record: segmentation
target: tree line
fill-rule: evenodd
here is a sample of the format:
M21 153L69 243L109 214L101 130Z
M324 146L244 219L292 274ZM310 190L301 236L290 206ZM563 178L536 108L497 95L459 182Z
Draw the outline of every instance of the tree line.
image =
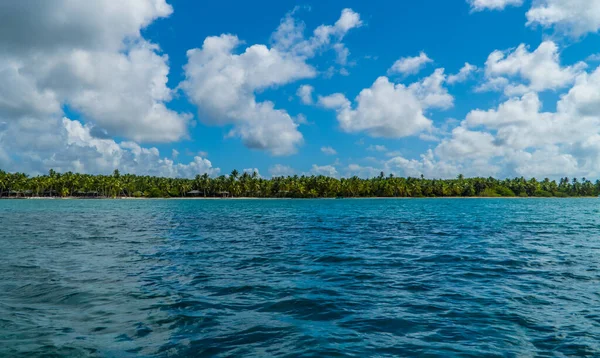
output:
M600 180L593 182L585 178L562 178L558 181L546 179L542 180L519 178L508 179L482 178L466 178L461 175L454 179L431 179L410 177L406 178L382 174L374 178L366 179L355 177L338 179L324 176L302 176L274 177L270 179L262 178L256 173L241 173L234 169L228 176L211 177L207 174L197 175L194 179L176 178L122 174L116 169L112 175L96 175L72 173L58 173L51 169L47 175L32 176L22 173L10 173L0 170L0 197L40 196L113 197L181 197L190 196L209 197L308 198L361 197L565 197L598 196L600 192Z

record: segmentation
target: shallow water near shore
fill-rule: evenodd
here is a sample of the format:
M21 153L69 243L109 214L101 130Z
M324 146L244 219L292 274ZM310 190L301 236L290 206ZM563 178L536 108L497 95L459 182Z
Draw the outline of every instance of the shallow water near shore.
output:
M0 356L63 356L87 357L306 356L390 356L600 356L600 199L451 199L373 200L0 200Z

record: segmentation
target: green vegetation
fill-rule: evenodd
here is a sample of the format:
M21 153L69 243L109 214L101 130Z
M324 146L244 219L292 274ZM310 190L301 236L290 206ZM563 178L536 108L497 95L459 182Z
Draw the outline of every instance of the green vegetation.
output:
M69 173L60 174L52 170L46 175L30 177L22 173L8 173L0 170L0 197L40 196L117 197L155 198L192 196L211 197L231 196L237 197L282 198L389 197L549 197L594 196L600 195L600 180L594 183L584 178L580 180L564 178L558 182L547 179L541 180L520 178L499 180L492 178L464 178L461 174L455 179L446 180L418 178L401 178L390 175L386 177L383 173L373 179L362 179L357 177L338 179L321 176L298 176L267 179L260 178L257 174L239 173L236 169L229 175L212 178L207 175L197 175L195 179L164 178L151 176L121 175L117 169L112 175L96 175Z
M129 175L121 175L117 169L112 175L98 175L78 174L69 172L61 174L51 170L48 175L30 177L22 173L8 173L0 170L0 197L40 196L117 197L182 197L186 196L217 197L227 196L240 197L260 197L264 198L279 197L302 198L367 197L551 197L596 196L600 195L600 180L594 183L584 178L580 180L564 178L558 182L547 179L539 181L534 178L529 180L521 178L499 180L492 178L464 178L461 174L455 179L446 180L418 178L404 178L381 174L377 178L363 179L356 177L339 179L322 176L307 176L277 177L270 179L263 179L256 174L240 173L235 169L230 175L212 178L207 175L198 175L193 179L184 179Z

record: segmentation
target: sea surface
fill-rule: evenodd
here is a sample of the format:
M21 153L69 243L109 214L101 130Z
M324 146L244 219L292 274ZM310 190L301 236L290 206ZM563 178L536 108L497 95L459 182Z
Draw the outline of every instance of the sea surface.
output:
M600 356L600 199L465 199L345 200L0 200L0 357L203 357L385 357L408 356L451 357L535 357Z

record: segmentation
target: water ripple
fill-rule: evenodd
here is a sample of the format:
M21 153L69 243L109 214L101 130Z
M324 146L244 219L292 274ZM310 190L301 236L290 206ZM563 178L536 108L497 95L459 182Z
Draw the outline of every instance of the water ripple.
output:
M596 199L429 200L307 200L189 201L167 200L127 201L0 201L0 339L0 356L31 357L189 357L206 356L353 357L433 356L460 357L600 356L600 224Z

